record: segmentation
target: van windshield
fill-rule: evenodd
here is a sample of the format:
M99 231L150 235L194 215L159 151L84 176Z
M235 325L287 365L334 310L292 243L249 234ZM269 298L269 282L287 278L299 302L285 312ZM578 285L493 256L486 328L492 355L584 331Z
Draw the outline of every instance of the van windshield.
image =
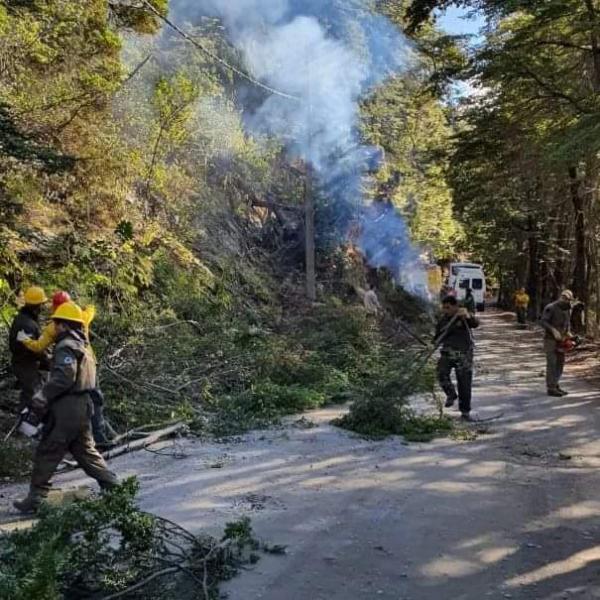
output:
M474 270L481 271L481 267L476 265L460 264L461 265L456 265L451 268L452 275L457 276L461 270Z
M462 289L467 289L471 286L469 286L470 280L468 279L464 279L460 281L459 287Z

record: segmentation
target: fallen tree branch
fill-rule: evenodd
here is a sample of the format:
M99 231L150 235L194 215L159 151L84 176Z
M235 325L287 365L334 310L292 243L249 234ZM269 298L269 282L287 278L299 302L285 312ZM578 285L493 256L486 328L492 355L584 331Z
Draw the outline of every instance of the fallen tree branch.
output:
M143 389L151 389L155 391L160 391L174 396L178 396L179 392L155 384L149 383L138 383L133 381L121 374L119 372L105 364L104 363L103 367L114 375L133 386Z
M151 423L142 425L139 427L131 429L117 436L112 440L113 444L117 444L131 438L144 438L151 435L157 431L179 423L180 421L169 420L169 421Z
M395 321L399 328L403 330L407 333L414 339L418 342L425 347L429 347L429 344L425 341L400 319Z
M159 430L144 438L130 442L126 444L107 451L103 455L106 460L109 460L123 454L143 449L159 441L164 438L168 437L185 429L187 425L183 422L179 422L169 427Z
M178 325L185 324L189 325L201 333L205 332L204 330L199 322L192 320L180 320L164 325L159 325L151 328L150 331L161 331Z
M165 438L184 430L188 426L183 422L178 422L170 426L151 433L140 439L135 440L101 453L105 460L109 460L118 456L131 452L142 450L153 444ZM80 465L74 461L68 460L63 460L56 472L62 472L67 470L80 468Z
M153 580L157 578L180 570L178 566L166 568L154 573L148 577L134 585L126 589L121 591L102 598L99 600L114 600L129 594L134 591L139 589L143 587Z

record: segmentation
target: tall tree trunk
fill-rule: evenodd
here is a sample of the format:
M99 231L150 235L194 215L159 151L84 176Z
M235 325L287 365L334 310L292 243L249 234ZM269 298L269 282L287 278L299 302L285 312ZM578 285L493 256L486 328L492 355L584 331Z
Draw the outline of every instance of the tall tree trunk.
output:
M575 249L574 260L573 281L572 286L575 296L583 302L587 302L587 293L588 289L586 277L587 273L586 233L585 210L585 201L581 192L581 186L576 167L570 167L569 172L571 199L575 215ZM585 327L583 319L579 319L573 323L574 330L582 333Z
M539 313L540 298L539 279L539 249L537 229L533 218L530 214L528 218L528 260L527 291L532 301L529 306L529 317L535 319Z
M573 286L573 292L579 297L583 298L586 294L586 234L585 223L584 200L580 191L580 182L577 175L577 168L572 166L569 170L571 200L575 215L575 252L574 257Z
M598 19L598 15L594 4L594 0L584 0L590 22L590 42L592 50L592 70L593 68L592 81L594 92L600 92L600 40Z
M555 294L569 285L569 279L570 263L568 259L570 252L569 236L571 227L571 221L569 217L571 213L570 204L565 198L565 191L564 186L555 186L549 198L549 205L553 207L553 220L556 232L552 252L554 259L553 278L555 285Z

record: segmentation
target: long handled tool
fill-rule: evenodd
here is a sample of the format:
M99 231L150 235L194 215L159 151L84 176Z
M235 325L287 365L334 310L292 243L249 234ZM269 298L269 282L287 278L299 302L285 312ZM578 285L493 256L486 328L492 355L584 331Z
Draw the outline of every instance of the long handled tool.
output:
M429 344L426 342L408 326L401 320L397 320L396 322L399 328L403 330L407 333L414 339L422 345L428 348Z
M20 414L13 426L6 435L3 440L3 443L6 444L11 437L19 427L21 423L22 418Z
M461 318L458 314L455 314L437 338L435 339L433 347L424 352L416 358L411 366L411 372L407 379L401 384L400 389L402 393L408 386L413 383L415 379L420 373L443 342L449 333L451 328L458 319Z

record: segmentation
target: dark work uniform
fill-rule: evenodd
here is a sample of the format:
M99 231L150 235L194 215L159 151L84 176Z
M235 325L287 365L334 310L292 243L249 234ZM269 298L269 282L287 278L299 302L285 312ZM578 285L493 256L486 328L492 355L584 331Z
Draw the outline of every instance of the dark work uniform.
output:
M471 409L473 366L473 354L474 344L471 329L479 327L479 321L474 317L458 318L450 327L442 342L441 353L437 370L439 383L449 401L459 400L459 408L462 414L468 414ZM437 324L435 337L436 341L443 335L451 321L451 317L443 316ZM452 370L455 370L458 387L458 393L451 379Z
M473 295L471 294L466 296L463 302L463 306L466 308L469 313L474 314L475 314L476 310L476 305L475 300Z
M95 447L90 424L92 409L91 392L96 388L96 367L95 360L83 332L72 330L60 335L57 340L49 379L43 389L43 393L48 400L49 406L42 438L36 452L31 482L31 496L38 499L47 495L50 485L50 480L60 462L67 452L71 453L85 472L90 476L96 479L102 488L109 488L117 484L117 478L108 468L104 460Z
M541 321L541 324L545 331L544 342L544 349L546 356L546 382L548 391L554 391L559 389L559 383L563 373L565 361L565 353L560 351L559 344L551 333L551 329L555 329L564 339L570 335L571 310L569 303L564 305L559 300L547 305L544 309Z
M19 410L31 405L31 400L34 394L41 385L40 366L44 361L44 357L29 350L17 339L18 332L22 330L34 339L38 339L41 333L38 316L26 306L21 309L11 325L9 336L9 346L12 357L12 370L18 381L21 388Z

